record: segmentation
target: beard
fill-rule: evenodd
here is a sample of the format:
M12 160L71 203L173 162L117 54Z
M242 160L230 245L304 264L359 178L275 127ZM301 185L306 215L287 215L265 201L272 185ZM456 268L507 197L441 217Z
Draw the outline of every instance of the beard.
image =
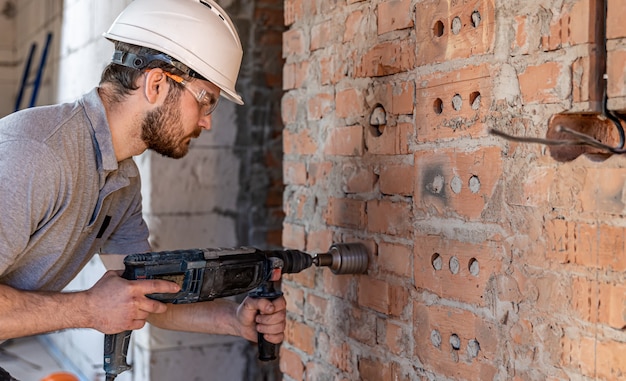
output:
M142 123L141 132L141 138L148 148L164 156L177 159L185 156L189 150L189 142L185 142L184 130L181 120L182 114L178 106L182 91L171 91L171 89L163 105L154 110L148 112Z

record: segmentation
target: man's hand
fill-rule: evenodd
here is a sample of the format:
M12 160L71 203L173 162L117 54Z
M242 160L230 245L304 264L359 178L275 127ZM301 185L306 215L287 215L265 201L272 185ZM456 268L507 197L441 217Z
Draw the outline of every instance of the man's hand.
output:
M237 319L241 327L240 332L240 336L251 341L256 342L258 338L257 332L264 334L264 338L269 342L277 344L283 341L286 324L286 302L284 297L280 297L272 301L265 299L257 299L247 296L237 309Z
M89 308L92 328L106 334L113 334L128 330L135 330L143 327L150 314L162 314L168 309L166 304L146 297L147 294L158 293L174 293L180 290L179 286L173 282L162 280L136 280L130 281L121 277L118 271L108 271L103 276L86 294L87 304Z

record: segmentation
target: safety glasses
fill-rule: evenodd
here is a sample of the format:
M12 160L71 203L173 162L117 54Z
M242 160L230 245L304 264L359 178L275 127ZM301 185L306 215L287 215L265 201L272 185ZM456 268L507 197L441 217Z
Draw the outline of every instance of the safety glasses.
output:
M180 76L164 71L165 75L181 85L192 94L199 104L202 115L207 116L213 112L216 108L219 102L219 96L215 96L214 94L210 94L204 89L194 89L192 84Z

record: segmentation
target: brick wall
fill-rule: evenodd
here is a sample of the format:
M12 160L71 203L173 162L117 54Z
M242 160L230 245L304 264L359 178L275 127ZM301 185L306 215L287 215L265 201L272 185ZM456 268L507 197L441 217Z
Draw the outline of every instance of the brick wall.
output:
M326 251L332 242L362 241L372 250L368 275L334 276L328 269L310 269L283 281L289 307L289 322L280 364L286 380L552 380L583 379L615 380L626 376L626 318L624 192L626 174L623 156L576 155L556 161L555 150L542 145L513 143L488 134L491 127L513 134L545 137L554 118L565 123L596 123L602 100L602 0L497 2L486 0L285 0L285 17L282 115L284 124L284 246L315 252ZM607 54L609 109L625 111L626 28L621 19L625 9L622 0L608 0ZM608 129L609 125L597 122L597 129Z

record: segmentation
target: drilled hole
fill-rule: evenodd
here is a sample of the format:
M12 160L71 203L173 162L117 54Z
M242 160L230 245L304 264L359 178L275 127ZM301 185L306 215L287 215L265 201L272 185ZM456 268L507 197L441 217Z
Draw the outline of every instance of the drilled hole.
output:
M461 346L461 341L458 335L456 334L452 334L450 337L450 344L453 350L459 350Z
M473 358L472 359L477 357L480 350L480 346L479 342L475 339L473 339L468 342L467 351L469 358Z
M441 335L438 330L432 330L430 335L431 341L434 347L439 348L440 348L442 342L442 338Z
M462 98L459 94L455 94L452 99L452 106L454 110L459 111L461 110L463 101L462 102Z
M453 18L451 25L451 29L452 33L456 35L459 34L462 28L462 22L460 18L461 17L456 16L458 17Z
M475 258L471 258L468 265L469 271L473 276L478 276L479 274L480 268L479 263Z
M481 96L480 92L476 91L471 93L469 99L471 107L474 110L478 110L480 107L481 100Z
M457 257L454 256L450 259L449 264L450 272L453 274L458 274L458 273L460 269L460 265L459 261Z
M442 265L443 260L439 254L437 253L435 253L431 258L431 263L433 268L438 271L442 269Z
M456 176L454 176L452 180L450 185L452 190L455 194L459 194L461 192L462 188L462 181L460 177Z
M472 26L476 28L477 27L480 25L481 21L481 17L480 12L476 11L474 11L471 16L471 22Z
M434 101L433 108L435 113L439 115L440 114L442 114L443 110L443 101L439 98L438 98Z
M480 181L478 177L474 175L473 177L472 175L469 181L469 188L471 192L475 194L479 192L481 187L481 185Z
M444 24L441 20L437 20L439 21L436 21L434 26L433 28L433 32L435 37L441 37L444 33Z

